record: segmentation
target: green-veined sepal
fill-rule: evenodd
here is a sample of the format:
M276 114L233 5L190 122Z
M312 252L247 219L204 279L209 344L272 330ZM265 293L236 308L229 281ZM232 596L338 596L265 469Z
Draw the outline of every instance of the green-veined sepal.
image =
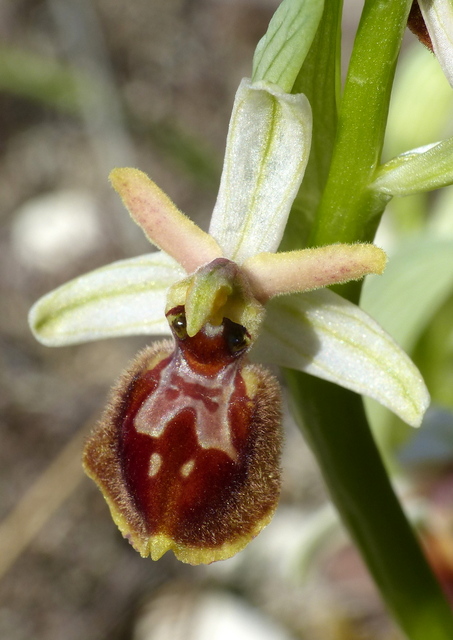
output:
M240 264L249 257L258 253L276 251L280 243L291 207L303 177L309 154L311 137L311 108L304 94L293 95L282 92L278 86L263 82L252 83L247 79L243 79L237 92L230 123L220 188L210 225L210 233L220 245L224 256Z
M106 338L121 336L146 334L159 335L170 333L164 313L167 289L186 273L164 252L156 252L134 258L116 262L70 281L38 300L30 311L29 320L31 328L36 338L47 346L62 346Z
M277 298L269 302L261 334L252 353L261 361L272 362L282 366L299 370L335 383L358 393L370 396L391 410L411 426L419 426L429 403L429 395L418 370L406 354L375 321L358 307L329 290L323 289L316 291Z

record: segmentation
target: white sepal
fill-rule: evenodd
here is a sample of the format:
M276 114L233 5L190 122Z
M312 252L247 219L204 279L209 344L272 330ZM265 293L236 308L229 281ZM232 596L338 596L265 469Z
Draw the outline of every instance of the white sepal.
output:
M245 78L241 83L237 92L229 128L221 183L211 222L210 233L220 245L224 256L240 264L249 257L258 253L276 251L280 243L291 207L303 177L309 154L311 138L311 109L307 99L303 94L293 95L284 93L275 85L261 81L254 83Z
M406 354L376 322L358 307L329 290L324 289L302 294L297 294L273 299L267 306L267 313L260 336L252 352L254 358L305 372L330 381L361 394L370 396L388 408L410 425L418 427L429 404L429 395L419 371Z
M38 340L47 346L63 346L112 337L143 334L156 335L168 334L170 330L164 314L167 288L185 275L184 270L172 259L163 252L157 252L133 258L119 261L72 280L41 298L30 310L29 321L33 333Z

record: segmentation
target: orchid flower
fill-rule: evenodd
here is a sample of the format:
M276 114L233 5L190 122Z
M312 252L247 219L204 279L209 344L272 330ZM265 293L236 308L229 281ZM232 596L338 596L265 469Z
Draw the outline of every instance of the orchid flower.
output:
M378 400L411 425L418 426L430 399L418 371L401 349L365 312L324 287L384 271L385 253L371 244L340 244L277 254L291 206L300 186L308 158L311 134L311 109L305 96L287 94L271 82L243 80L236 95L229 131L221 183L208 234L193 224L145 174L135 169L115 169L109 178L132 216L159 251L132 259L120 261L69 282L38 301L30 311L30 324L37 339L50 347L133 334L173 335L173 341L158 342L142 351L114 388L111 401L85 450L85 471L100 485L118 527L142 555L157 559L170 549L183 561L196 564L227 558L239 551L271 520L279 494L280 396L278 383L263 366L249 363L248 357L311 373Z

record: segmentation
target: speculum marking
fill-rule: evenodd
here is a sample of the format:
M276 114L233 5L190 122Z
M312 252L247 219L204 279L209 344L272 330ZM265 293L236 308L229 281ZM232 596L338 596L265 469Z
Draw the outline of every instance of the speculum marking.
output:
M180 352L176 350L174 356L163 370L157 388L147 399L137 413L134 420L135 429L154 438L159 438L173 419L184 410L189 409L194 412L196 433L199 445L204 449L215 448L224 452L233 460L237 460L237 453L231 441L231 427L228 414L230 399L234 391L234 385L237 368L236 362L226 366L214 379L195 372L188 366Z

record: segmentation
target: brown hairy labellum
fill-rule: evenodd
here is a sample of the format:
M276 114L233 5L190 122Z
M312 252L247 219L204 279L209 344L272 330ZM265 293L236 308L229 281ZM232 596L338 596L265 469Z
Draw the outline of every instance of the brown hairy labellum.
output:
M156 343L141 352L113 389L110 403L85 448L84 461L86 472L99 485L119 529L141 555L157 559L171 549L180 560L193 564L208 563L230 557L239 551L268 524L276 508L280 489L281 403L278 383L264 367L247 363L245 355L250 341L246 328L225 318L219 326L207 324L193 337L188 336L185 327L184 306L179 306L167 313L175 340Z

